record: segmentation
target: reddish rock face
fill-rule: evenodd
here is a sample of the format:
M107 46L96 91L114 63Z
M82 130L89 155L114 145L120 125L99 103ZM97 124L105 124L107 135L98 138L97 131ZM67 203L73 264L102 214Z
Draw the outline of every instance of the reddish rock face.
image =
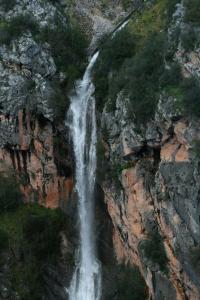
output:
M54 134L52 126L50 122L47 122L41 126L37 119L31 122L31 113L19 111L18 116L18 145L12 148L0 149L0 166L1 170L5 170L9 168L14 169L20 178L25 178L21 185L21 190L25 197L26 201L37 201L41 204L51 208L58 208L62 202L62 206L66 202L72 191L73 187L73 181L70 175L61 176L54 158L54 141L53 136ZM66 153L66 161L68 158L68 153ZM70 166L70 161L68 163Z
M146 187L145 176L141 175L141 166L139 161L135 162L132 167L122 171L120 178L122 188L110 183L106 181L102 184L108 209L110 215L114 226L113 239L116 255L119 262L123 261L138 265L144 277L149 288L149 295L154 299L159 299L155 286L155 278L160 277L164 281L169 282L173 291L173 296L169 299L183 300L190 299L195 300L200 299L200 292L197 286L189 275L175 251L175 244L176 240L183 233L186 237L184 243L191 242L191 233L184 226L183 218L181 214L173 205L173 196L175 202L179 193L184 193L184 189L187 184L189 179L184 179L184 174L187 174L192 166L189 150L191 147L191 143L187 138L188 136L187 131L191 130L187 125L185 121L181 120L175 124L173 136L161 142L159 163L157 169L154 180L154 185L149 191ZM146 221L155 222L159 227L168 261L168 275L164 274L156 267L152 267L143 257L140 250L140 245L148 236ZM159 199L158 195L164 195L166 198L171 188L174 192L171 200L163 199ZM164 173L162 166L169 166L170 173ZM170 177L177 178L177 182L170 181ZM183 173L180 168L185 165L186 168ZM155 158L147 157L147 162ZM189 187L186 194L191 193ZM198 130L195 138L198 138ZM175 193L178 188L177 196Z

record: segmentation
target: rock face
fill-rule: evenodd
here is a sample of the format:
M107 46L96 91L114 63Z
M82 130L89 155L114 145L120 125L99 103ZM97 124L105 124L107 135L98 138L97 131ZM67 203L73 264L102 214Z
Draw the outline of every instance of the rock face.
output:
M198 147L194 146L200 141L199 121L183 117L179 110L175 108L176 99L162 91L154 119L140 130L129 117L126 104L130 100L119 93L117 98L115 111L109 114L105 108L101 117L101 136L105 152L103 164L110 168L108 176L100 183L111 220L104 209L97 208L98 219L97 226L100 237L99 246L101 259L108 261L112 252L112 247L109 235L113 225L113 241L118 262L129 262L139 267L149 289L149 299L194 300L200 299L200 272L199 268L200 230L200 172ZM36 202L51 208L61 207L74 215L73 201L69 201L73 188L73 159L69 143L66 143L68 134L62 123L56 124L54 113L49 104L49 99L54 91L53 82L62 76L58 71L48 44L38 41L31 32L27 31L8 45L0 45L0 173L13 169L20 180L21 189L27 201ZM94 50L97 41L105 32L111 32L118 21L130 12L131 6L126 9L122 6L123 1L99 1L79 0L72 4L60 0L63 8L78 16L91 39L90 51ZM51 2L40 0L16 0L14 7L7 12L0 10L0 17L5 21L28 12L41 27L53 22L57 9ZM199 78L200 70L200 53L198 49L187 53L179 46L174 59L180 63L185 78L194 75ZM48 299L65 299L66 295L63 291L66 283L62 278L67 276L61 265L57 270L49 269L46 280L48 292ZM169 37L177 26L181 26L181 21L184 11L180 4L175 21L169 29ZM0 297L6 300L7 294L5 289ZM133 7L143 1L130 1ZM108 270L105 282L109 281L110 274ZM67 207L66 202L72 204L71 208ZM63 244L68 242L63 238ZM66 18L62 15L64 23ZM13 299L18 296L12 295ZM105 244L110 246L104 248Z
M18 132L14 132L16 141L14 144L10 143L0 150L0 162L1 170L5 170L10 168L14 169L21 179L21 189L24 194L27 201L38 202L54 209L59 206L63 206L70 194L72 190L73 183L71 177L71 167L68 149L64 149L65 157L69 159L63 162L62 161L63 171L58 169L56 158L55 132L54 132L51 122L46 121L46 124L41 124L41 120L35 119L27 112L23 111L19 111L15 120L9 117L1 122L14 129L14 131L18 130ZM18 121L18 127L12 123Z
M160 97L154 121L150 122L139 132L135 124L128 117L125 102L130 101L119 94L114 112L108 112L104 109L101 120L102 128L102 137L105 150L104 158L106 163L111 166L112 170L118 170L117 174L110 173L102 183L108 210L113 222L114 228L113 239L118 260L130 262L138 265L146 281L153 299L200 299L200 278L197 255L200 243L200 219L199 192L200 188L199 181L199 162L198 151L194 146L200 140L199 121L181 117L180 112L175 110L173 104L176 99L164 93ZM163 250L166 254L166 270L162 270L158 256L163 254L157 252L157 258L151 256L153 249L145 251L145 242L153 239L157 227L162 240ZM199 56L197 51L189 54L192 61L190 65L190 72L199 71L198 62ZM189 70L183 59L182 68ZM154 248L158 247L154 241Z
M72 3L68 4L66 9L71 11L79 18L91 40L91 44L89 50L93 52L95 50L97 41L106 34L111 32L115 28L117 24L127 16L135 5L135 2L141 2L139 1L130 1L129 6L128 4L126 8L123 4L124 2L120 0L96 1L97 0L92 1L86 0L79 0Z
M25 32L17 38L11 41L10 45L0 45L0 52L1 59L0 64L0 108L1 112L0 119L0 150L1 170L5 170L9 168L13 168L22 180L21 188L27 200L36 201L37 198L40 203L52 208L64 205L62 201L66 201L71 192L73 184L71 177L71 164L72 160L69 156L69 149L65 142L65 135L67 138L67 133L63 131L64 126L60 129L56 129L53 123L54 119L54 113L49 105L49 99L53 92L52 82L56 79L57 69L48 44L39 42L30 32ZM49 22L53 25L56 12L56 8L51 4L47 2L44 7L44 1L34 0L36 1L16 1L16 5L6 13L2 10L0 13L5 20L9 20L15 17L29 14L33 19L41 28ZM58 143L60 146L63 141L63 150L59 149ZM59 156L62 150L64 158Z

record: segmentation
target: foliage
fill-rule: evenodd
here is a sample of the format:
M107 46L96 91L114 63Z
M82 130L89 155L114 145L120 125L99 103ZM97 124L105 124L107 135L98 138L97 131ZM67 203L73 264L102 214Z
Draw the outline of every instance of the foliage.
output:
M160 82L161 87L171 86L175 86L179 85L179 84L182 79L181 68L179 64L175 62L174 62L169 65L168 66L164 71L161 77Z
M143 300L147 299L147 296L145 283L137 267L120 265L117 270L117 273L115 281L116 283L116 287L117 287L115 299L118 300L126 299L127 300ZM112 298L113 297L105 299L107 300L114 299Z
M130 118L134 118L137 124L145 123L153 117L158 100L159 82L160 77L164 69L164 40L162 34L150 36L147 41L144 48L134 57L132 61L127 61L122 72L124 71L126 75L123 89L125 94L129 97L130 101L129 114Z
M115 111L116 98L120 91L130 99L128 109L130 118L134 118L137 123L145 123L153 116L158 99L159 83L159 79L164 69L164 60L166 48L166 40L165 31L167 22L166 17L166 10L169 0L157 1L149 8L144 10L143 14L136 13L135 18L129 22L125 29L118 33L112 38L103 43L103 48L96 63L94 70L95 95L97 100L97 106L101 111L105 104L108 111ZM169 16L175 8L176 0L170 7ZM123 49L125 46L125 52Z
M166 18L167 0L162 1L158 0L153 3L155 4L150 7L150 9L147 5L147 7L142 13L138 13L137 17L130 22L129 25L131 31L134 35L138 36L137 47L137 49L141 49L144 45L149 37L164 31L166 28L167 23L166 22Z
M69 102L69 98L68 98L66 89L60 83L55 81L53 85L53 91L50 97L49 98L49 105L50 107L53 111L55 118L56 121L62 120L66 117L65 116Z
M190 51L194 50L195 47L199 47L200 43L199 41L199 37L197 33L194 29L193 27L185 27L181 34L181 40L182 46L186 51Z
M104 105L105 98L108 93L109 86L108 83L108 75L112 72L112 77L118 72L123 63L126 58L133 56L135 47L135 41L132 36L128 28L125 28L114 36L115 37L102 41L102 47L100 55L95 65L94 70L94 82L96 91L95 92L96 99L98 108L102 109Z
M69 99L67 95L72 88L76 79L80 78L83 72L85 65L86 51L87 45L87 41L81 29L77 23L73 20L66 25L62 23L58 16L55 20L56 26L54 30L52 27L48 26L43 29L39 37L41 41L49 43L51 47L51 51L55 61L57 68L65 74L65 80L61 85L58 81L53 84L54 90L52 95L49 100L49 105L53 110L57 121L64 119L66 110L69 103Z
M39 33L39 27L37 23L33 20L32 16L28 15L21 15L14 17L8 21L1 22L0 25L0 44L10 45L8 44L10 44L12 40L17 38L23 33L27 31L29 31L33 34L35 35Z
M181 38L183 48L187 51L192 51L195 47L199 47L200 44L199 39L199 33L197 29L194 27L199 27L200 25L200 4L199 0L185 0L184 5L185 3L185 13L184 20L187 25L182 31Z
M67 25L62 23L58 15L55 19L55 23L56 27L53 30L50 24L43 29L40 35L40 40L50 43L52 54L55 60L57 67L66 74L67 78L66 79L67 83L71 86L75 79L81 76L84 66L85 59L86 55L87 41L77 22L71 20Z
M167 270L167 265L168 261L163 243L162 238L159 233L158 229L155 230L157 231L151 232L149 234L148 239L144 240L142 246L142 248L146 257L152 261L154 263L159 265L161 271L166 272Z
M132 2L132 0L122 0L122 5L125 10L126 10L131 6Z
M4 230L0 229L0 254L6 249L8 248L8 235Z
M7 12L12 9L13 9L14 5L15 7L16 1L17 0L0 0L0 6L2 6L5 11L6 12Z
M167 12L168 23L169 23L172 17L174 12L175 12L176 8L176 5L180 3L180 0L166 0L166 4Z
M86 52L87 44L87 40L80 27L76 21L69 18L68 24L64 23L59 15L55 16L54 27L50 24L43 28L39 28L39 26L30 15L21 15L11 19L8 21L2 21L0 24L0 44L9 45L13 39L17 38L28 31L32 33L33 36L39 43L44 42L48 42L51 48L51 52L56 64L57 68L65 74L65 79L62 84L56 83L54 92L49 100L50 107L54 110L55 114L57 120L63 119L67 106L68 99L66 95L72 88L75 80L82 76L85 65Z
M20 192L19 185L19 184L14 176L10 175L6 176L0 173L0 214L7 211L14 210L19 206L22 200L22 196Z
M186 10L185 15L185 21L188 22L189 22L197 26L200 26L200 4L199 0L185 0L185 2L184 2Z
M55 264L60 254L60 237L59 232L65 228L65 224L63 214L58 210L52 210L37 206L29 206L22 206L13 212L8 212L1 215L0 223L0 227L7 236L9 244L9 254L11 258L11 278L12 288L19 294L22 299L41 299L44 290L45 284L44 280L47 266Z
M169 94L177 98L178 102L177 104L184 114L199 118L200 116L200 86L199 81L198 79L194 77L186 78L183 77L180 66L176 63L172 63L164 72L161 78L161 87L165 89Z
M184 108L186 114L193 116L200 117L200 87L199 82L196 78L192 77L191 78L183 80L182 84L182 88L184 92L183 95L182 104Z

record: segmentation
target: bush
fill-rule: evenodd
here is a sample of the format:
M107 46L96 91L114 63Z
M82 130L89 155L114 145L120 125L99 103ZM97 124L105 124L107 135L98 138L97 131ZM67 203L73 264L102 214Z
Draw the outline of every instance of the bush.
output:
M193 76L194 77L188 78L184 78L181 72L181 69L178 63L172 63L169 69L166 69L163 74L161 78L161 87L165 89L169 94L175 97L179 100L177 103L178 107L186 116L190 116L200 118L200 84L198 79Z
M159 265L161 271L166 272L167 270L167 265L168 261L162 239L157 229L155 232L153 232L149 233L148 239L143 241L142 248L146 257L152 261L154 263Z
M190 51L194 50L195 47L199 47L200 43L198 35L195 31L193 27L188 27L184 29L181 34L181 40L182 46L186 51Z
M106 101L106 97L108 96L109 86L109 77L112 73L111 80L118 73L125 59L133 56L135 52L135 39L127 27L121 31L117 33L114 37L103 41L101 47L100 54L94 67L93 73L94 77L95 90L95 94L97 103L97 106L101 111Z
M138 268L131 266L124 266L120 265L117 271L117 279L116 277L117 285L116 283L117 288L116 295L115 299L118 300L126 299L127 300L143 300L147 299L146 288L146 286L144 280L141 275L138 269Z
M193 24L193 25L200 26L200 4L199 0L185 0L185 6L186 10L185 15L185 22L189 22Z
M52 109L55 117L55 120L58 121L63 120L65 117L65 115L69 105L69 98L68 98L66 89L61 85L57 82L56 84L56 81L53 85L54 90L53 91L49 99L49 105Z
M15 210L20 204L22 201L22 195L19 188L19 185L15 177L11 175L10 175L7 177L4 175L0 173L0 213L6 212L11 210Z
M165 88L167 86L178 86L180 83L182 79L181 68L179 64L175 62L174 62L170 65L169 65L167 69L165 69L161 77L160 82L161 87Z
M145 123L151 119L154 115L154 114L158 100L159 84L159 80L162 73L164 69L164 39L162 34L156 34L149 37L143 49L131 60L127 60L123 67L121 71L122 73L121 77L124 81L124 83L120 82L118 85L121 89L123 85L124 94L129 97L130 101L129 110L129 114L130 118L135 120L136 124L140 125Z
M167 15L168 21L169 23L176 9L176 5L180 3L180 1L178 0L166 0Z
M2 243L6 248L8 240L9 244L10 269L10 275L11 287L20 297L20 299L27 299L38 300L42 298L47 283L45 280L48 268L51 267L56 266L60 257L60 232L66 229L66 225L65 218L60 210L52 210L42 207L36 205L32 206L25 205L20 207L15 211L7 213L1 215L0 224L0 228L4 228L2 239L0 230L0 248Z
M50 26L45 27L40 34L39 39L50 44L53 57L57 66L59 70L64 72L67 76L66 80L67 84L71 87L74 80L80 77L83 71L85 66L85 62L87 45L87 41L84 35L79 26L76 22L72 21L66 25L62 23L58 15L55 19L56 28L52 30Z
M200 44L199 39L199 35L198 31L194 28L195 26L199 27L200 25L200 4L199 0L185 0L184 5L185 3L185 14L184 21L189 24L183 31L181 37L182 44L183 48L187 51L192 51L195 47L199 47Z
M184 92L183 95L182 103L185 113L191 116L194 116L200 118L200 86L198 80L193 77L192 78L186 79L185 79L181 85L182 88Z
M0 6L2 6L6 13L7 12L10 10L12 10L16 3L16 0L0 0Z
M33 20L32 16L28 15L24 16L25 15L21 15L8 20L10 21L5 21L0 23L0 44L10 45L8 44L10 44L12 40L17 38L24 33L28 31L35 35L39 33L39 27L37 23Z
M63 226L63 218L62 214L58 211L51 211L47 209L39 208L34 208L28 210L24 218L23 223L23 235L25 247L30 254L31 252L31 256L44 263L46 261L54 262L58 252L59 254L60 240L59 233Z
M4 230L0 229L0 255L1 253L2 252L8 248L8 235Z

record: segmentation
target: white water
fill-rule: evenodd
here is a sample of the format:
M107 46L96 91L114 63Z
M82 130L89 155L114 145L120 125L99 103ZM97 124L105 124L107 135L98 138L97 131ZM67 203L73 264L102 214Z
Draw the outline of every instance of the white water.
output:
M82 80L77 83L76 94L71 97L71 103L69 113L70 122L68 122L71 130L76 164L76 188L79 202L78 206L78 210L80 221L80 246L76 269L73 276L70 286L68 290L69 296L69 300L100 300L101 294L101 267L96 258L94 230L94 193L96 166L96 144L97 138L95 108L95 100L93 96L94 88L91 75L92 69L98 57L99 52L96 52L90 61ZM114 32L111 38L119 31L127 25L128 21L126 21Z
M99 53L97 52L92 58L86 71L82 81L79 82L75 95L71 97L71 104L69 113L72 119L71 127L76 164L76 189L78 194L79 204L80 232L80 247L79 251L78 264L74 273L69 290L69 300L99 300L101 295L101 273L100 266L96 258L95 251L95 242L93 229L94 225L93 219L94 215L93 207L94 205L94 191L96 167L96 127L95 104L95 100L92 96L94 89L91 78L91 72Z

